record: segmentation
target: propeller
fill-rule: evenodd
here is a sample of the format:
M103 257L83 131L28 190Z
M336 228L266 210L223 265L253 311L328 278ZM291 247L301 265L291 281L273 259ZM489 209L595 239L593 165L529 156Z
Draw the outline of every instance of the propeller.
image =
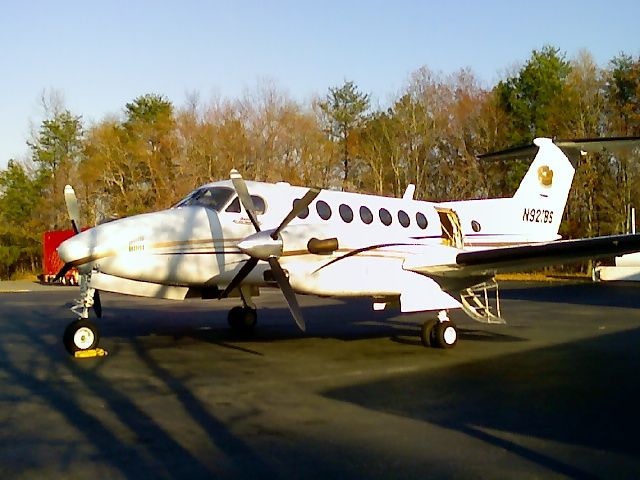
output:
M295 218L310 205L310 203L321 193L319 189L311 188L300 200L295 202L291 211L285 217L277 228L263 231L257 221L256 210L244 180L239 172L233 168L230 174L233 185L242 205L255 229L256 233L248 236L238 243L238 248L250 258L240 269L224 291L220 294L220 298L226 298L233 289L237 288L240 284L256 266L260 260L268 262L276 282L282 291L292 315L300 330L305 331L306 326L294 291L285 272L282 268L278 260L283 251L283 243L279 233Z
M54 283L61 279L73 266L71 263L65 263L55 276L53 281Z
M64 196L68 214L71 221L72 227L75 233L76 234L80 232L80 220L79 209L77 200L74 189L71 185L66 185L64 189Z
M80 216L77 198L74 190L71 185L66 185L64 189L64 195L67 211L75 234L80 233ZM93 299L93 308L95 313L98 318L102 318L102 308L100 296L98 290L95 289ZM73 263L65 263L55 277L54 282L63 277L71 268L75 266ZM86 274L81 274L81 277L86 276Z
M102 308L99 290L95 289L93 298L94 302L92 306L97 317L98 318L102 318Z

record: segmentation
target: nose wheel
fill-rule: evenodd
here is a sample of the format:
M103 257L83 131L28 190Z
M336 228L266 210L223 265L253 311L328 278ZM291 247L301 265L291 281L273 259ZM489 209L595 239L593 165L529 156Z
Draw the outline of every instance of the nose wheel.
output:
M80 352L95 349L99 341L99 332L95 324L85 319L80 319L70 323L65 330L63 337L63 342L68 353L75 356L76 352Z

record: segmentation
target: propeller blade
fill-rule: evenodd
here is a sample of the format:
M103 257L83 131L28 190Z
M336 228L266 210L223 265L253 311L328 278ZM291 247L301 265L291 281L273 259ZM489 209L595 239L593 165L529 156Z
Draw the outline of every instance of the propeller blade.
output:
M65 263L61 269L58 272L54 278L53 282L55 283L56 282L66 275L66 273L74 266L70 263Z
M268 260L270 266L274 277L280 287L287 302L292 315L300 330L304 332L306 328L302 313L295 294L283 270L278 261L275 257L270 257Z
M277 239L279 233L283 229L296 217L304 210L308 207L313 200L320 194L320 190L316 188L311 188L302 198L295 202L292 209L289 213L281 223L274 231L271 236L274 240Z
M261 230L257 221L255 213L256 210L244 180L238 170L232 169L230 175L234 188L250 220L257 232L260 232Z
M219 298L226 298L230 293L234 289L242 282L258 263L259 259L252 257L244 264L236 275L222 293L220 294Z
M95 290L93 299L94 301L93 308L95 313L98 318L102 318L102 308L99 291Z
M67 184L64 189L64 196L67 209L69 217L71 221L73 229L76 234L80 232L80 220L79 209L77 199L73 187Z

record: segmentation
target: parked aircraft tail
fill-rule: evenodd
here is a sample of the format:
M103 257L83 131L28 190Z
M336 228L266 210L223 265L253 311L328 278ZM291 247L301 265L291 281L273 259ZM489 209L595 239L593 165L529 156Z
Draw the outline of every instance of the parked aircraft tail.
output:
M535 158L513 198L510 207L513 207L517 226L515 233L525 235L532 240L550 240L556 238L568 196L578 158L585 153L616 152L631 151L640 147L640 137L603 137L599 138L561 139L537 138L533 144L481 155L477 158L484 159L505 160L530 158L535 152Z
M548 239L556 238L570 190L575 170L565 153L549 138L538 138L533 141L539 149L530 167L513 197L517 215L519 216L520 226L519 230L531 238Z

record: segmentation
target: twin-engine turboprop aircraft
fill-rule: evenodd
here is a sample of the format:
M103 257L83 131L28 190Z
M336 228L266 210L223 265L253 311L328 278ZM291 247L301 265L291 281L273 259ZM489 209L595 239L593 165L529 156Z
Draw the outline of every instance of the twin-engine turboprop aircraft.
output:
M80 298L72 308L79 318L67 327L63 342L70 353L95 348L99 338L97 327L88 319L91 306L101 316L99 290L166 299L239 297L243 305L230 310L227 321L234 330L251 331L258 317L252 299L264 287L280 287L299 329L306 330L296 294L342 297L370 297L376 310L399 304L401 312L430 311L439 312L421 326L424 346L451 347L458 341L456 328L446 312L461 307L473 320L502 324L494 275L499 272L522 270L583 259L617 255L640 249L640 234L558 241L558 230L575 170L567 156L551 139L541 138L534 140L539 150L513 198L505 198L437 203L413 200L411 187L402 199L249 181L245 181L236 170L231 170L231 179L204 185L167 210L119 219L78 233L59 247L58 252L66 265L60 273L77 266L82 274ZM74 189L66 187L65 196L72 223L77 232L80 224ZM604 142L573 143L580 148ZM488 291L495 293L495 304L489 300Z

